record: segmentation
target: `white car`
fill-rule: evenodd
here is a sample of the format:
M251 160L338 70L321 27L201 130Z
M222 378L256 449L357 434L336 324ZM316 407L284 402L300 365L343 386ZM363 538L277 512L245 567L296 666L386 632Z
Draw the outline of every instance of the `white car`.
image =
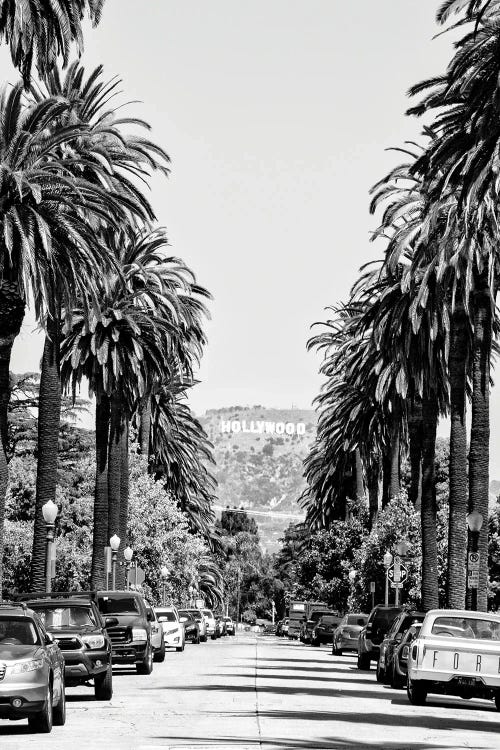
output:
M235 634L235 624L231 617L224 617L223 619L225 623L226 627L226 631L228 635L230 635L234 636Z
M163 662L165 659L165 641L162 627L158 620L154 609L149 603L145 602L147 615L151 625L151 642L154 654L153 658L155 662Z
M500 710L500 615L496 614L461 610L431 610L426 615L418 636L412 643L409 650L407 691L410 702L415 705L422 705L426 700L428 693L436 693L460 696L464 698L487 698L494 699L497 710Z
M167 607L156 607L155 609L158 620L162 627L166 647L175 648L178 653L184 651L185 645L185 633L183 624L180 621L177 609L173 606Z
M217 636L216 633L216 624L214 615L212 611L208 609L202 609L201 611L206 621L206 633L207 637L210 636L212 640L215 640Z

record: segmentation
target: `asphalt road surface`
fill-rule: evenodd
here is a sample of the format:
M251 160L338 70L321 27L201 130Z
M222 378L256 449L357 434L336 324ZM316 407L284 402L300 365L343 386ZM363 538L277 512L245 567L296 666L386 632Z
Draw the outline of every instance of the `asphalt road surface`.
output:
M0 750L151 750L157 747L187 750L237 750L285 748L311 750L328 748L398 750L433 750L466 748L499 750L500 716L491 702L431 696L425 707L414 707L409 704L404 691L396 691L376 683L374 671L357 671L354 656L332 657L326 648L319 649L272 637L243 634L200 645L187 645L184 653L168 652L164 664L156 664L152 676L139 676L124 667L115 669L114 696L111 702L94 702L92 688L68 688L68 713L66 727L55 727L50 735L30 735L26 722L0 721Z

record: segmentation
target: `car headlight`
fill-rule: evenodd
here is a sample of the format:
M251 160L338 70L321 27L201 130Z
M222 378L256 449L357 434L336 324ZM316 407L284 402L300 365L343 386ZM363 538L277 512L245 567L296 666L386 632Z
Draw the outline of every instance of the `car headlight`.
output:
M86 646L90 649L96 649L101 648L105 646L105 639L103 635L83 635L82 639Z
M147 639L147 633L146 629L142 628L134 628L136 627L132 628L132 640L135 641L146 641Z
M23 674L29 672L35 671L42 668L44 664L44 660L42 658L20 662L11 667L11 674Z

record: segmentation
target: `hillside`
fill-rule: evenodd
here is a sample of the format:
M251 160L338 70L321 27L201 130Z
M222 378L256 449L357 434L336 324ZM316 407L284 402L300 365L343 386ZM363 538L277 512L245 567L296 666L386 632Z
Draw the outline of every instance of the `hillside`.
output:
M263 548L269 551L277 550L280 537L290 522L297 522L303 514L296 501L304 488L302 463L315 436L316 416L314 410L282 409L271 409L260 406L248 407L232 407L208 411L200 420L214 445L217 465L215 472L219 484L218 493L221 506L242 506L253 511L287 515L271 517L255 515Z

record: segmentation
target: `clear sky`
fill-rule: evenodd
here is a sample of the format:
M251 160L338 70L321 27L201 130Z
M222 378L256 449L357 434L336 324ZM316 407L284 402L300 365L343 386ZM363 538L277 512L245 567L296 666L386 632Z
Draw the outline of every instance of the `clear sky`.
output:
M130 109L153 124L153 136L172 156L172 177L154 180L152 198L161 224L167 226L173 253L184 258L215 297L208 331L209 343L192 401L195 410L238 404L261 404L278 407L308 407L319 389L318 360L304 350L312 322L323 319L325 307L345 297L360 265L377 256L368 236L375 223L368 213L368 190L395 162L396 156L384 150L418 134L421 125L403 116L408 103L404 93L413 82L442 71L451 52L448 38L433 40L436 3L422 0L236 0L106 0L101 26L87 31L84 60L89 69L102 62L108 75L120 74L126 99L142 101ZM14 356L15 371L36 367L40 352L28 320ZM500 422L500 395L493 393L494 429ZM500 445L493 432L493 457Z

